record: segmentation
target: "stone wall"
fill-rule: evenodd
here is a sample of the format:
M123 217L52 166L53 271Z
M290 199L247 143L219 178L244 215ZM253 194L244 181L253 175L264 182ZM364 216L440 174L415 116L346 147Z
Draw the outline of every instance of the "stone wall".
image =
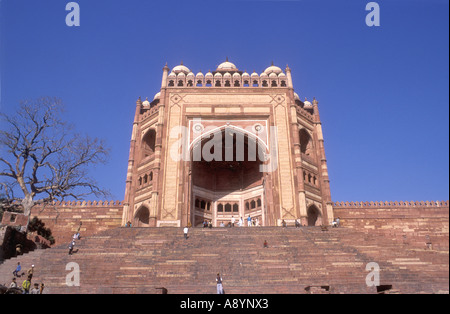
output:
M44 208L42 207L35 207L32 211L32 217L36 216L44 222L46 227L51 229L53 237L55 238L55 245L62 244L66 242L69 243L73 235L78 229L81 223L80 233L82 237L93 235L99 232L118 227L120 226L122 221L123 203L118 201L81 202L57 202L52 205L48 205Z
M409 245L420 248L427 247L431 249L438 250L448 251L449 245L449 201L432 202L337 202L333 204L334 214L335 218L340 217L342 227L357 229L369 233L378 233Z

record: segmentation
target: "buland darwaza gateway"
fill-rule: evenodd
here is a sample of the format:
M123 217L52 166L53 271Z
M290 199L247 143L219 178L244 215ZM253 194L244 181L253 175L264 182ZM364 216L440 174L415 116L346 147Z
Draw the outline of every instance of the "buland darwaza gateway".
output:
M308 101L300 99L293 86L290 68L282 69L272 64L261 73L241 71L227 59L214 71L194 73L182 63L171 70L166 65L163 69L161 89L152 100L137 100L131 141L122 224L132 222L134 226L200 226L205 220L216 226L230 222L232 218L251 218L263 226L279 226L283 220L289 224L298 219L305 226L328 224L334 219L333 214L322 130L317 100Z
M448 293L449 201L410 201L332 202L317 99L300 100L293 86L290 67L282 69L272 64L261 73L241 71L227 59L213 71L195 74L182 63L171 70L166 65L163 69L161 87L152 100L137 100L132 131L124 201L66 201L33 208L32 217L37 216L50 229L56 242L49 251L38 250L15 258L17 229L27 223L28 217L14 212L4 212L0 228L0 286L11 279L11 272L19 262L26 267L36 265L33 282L44 282L48 293L140 293L203 294L216 292L216 273L224 274L227 294L368 293ZM81 285L67 284L69 260L81 266ZM220 228L242 218L245 226L248 217L263 228ZM26 241L32 250L36 245L51 247L50 240L31 234L33 241ZM75 232L81 232L83 238L76 240L76 253L68 257L67 250ZM212 228L190 228L188 237L183 236L184 226L200 227L206 220ZM340 218L339 229L328 226L336 218ZM292 227L296 220L306 227Z

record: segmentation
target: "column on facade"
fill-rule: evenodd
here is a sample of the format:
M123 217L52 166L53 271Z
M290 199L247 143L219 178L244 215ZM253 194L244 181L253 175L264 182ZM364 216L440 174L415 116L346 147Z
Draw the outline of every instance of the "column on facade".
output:
M133 207L134 200L132 199L132 195L131 191L135 188L135 184L133 176L133 171L135 160L136 142L138 129L138 125L139 117L142 105L141 97L136 101L136 106L135 115L133 123L132 134L130 144L130 148L128 165L126 183L125 193L123 214L122 219L122 225L126 224L128 221L132 221L133 217Z
M328 225L334 218L330 189L330 182L328 173L326 155L325 157L324 140L323 135L318 106L318 101L314 98L313 102L314 118L314 122L316 130L317 138L319 145L316 149L316 151L320 157L320 168L319 175L321 179L322 206L323 216L323 224Z

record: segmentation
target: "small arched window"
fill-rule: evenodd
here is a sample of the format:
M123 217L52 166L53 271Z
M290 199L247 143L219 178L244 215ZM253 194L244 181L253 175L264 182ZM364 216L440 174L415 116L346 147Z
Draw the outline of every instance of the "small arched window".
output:
M142 139L142 159L143 159L154 154L155 150L156 136L156 132L154 129L150 129L144 136Z
M311 156L313 153L312 144L312 140L309 134L305 129L301 129L300 132L299 136L300 138L300 149L301 153L306 155L307 156Z

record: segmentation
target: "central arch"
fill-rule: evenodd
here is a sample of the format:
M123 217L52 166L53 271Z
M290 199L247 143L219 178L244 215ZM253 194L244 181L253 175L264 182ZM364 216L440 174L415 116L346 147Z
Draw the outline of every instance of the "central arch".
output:
M307 212L308 226L320 226L322 223L322 216L320 211L315 205L311 205L308 209Z
M137 227L149 227L150 221L150 214L149 209L145 206L141 206L136 212L135 216L134 217L134 223L133 225Z
M260 170L267 151L266 147L258 137L248 132L236 128L224 127L202 136L192 143L190 152L191 172L191 198L190 202L191 206L189 221L195 226L199 227L206 221L216 227L229 224L234 217L236 222L242 217L247 226L246 219L250 216L253 221L257 221L260 225L264 224L265 217L264 210L264 173ZM258 206L246 206L246 204L257 204Z

